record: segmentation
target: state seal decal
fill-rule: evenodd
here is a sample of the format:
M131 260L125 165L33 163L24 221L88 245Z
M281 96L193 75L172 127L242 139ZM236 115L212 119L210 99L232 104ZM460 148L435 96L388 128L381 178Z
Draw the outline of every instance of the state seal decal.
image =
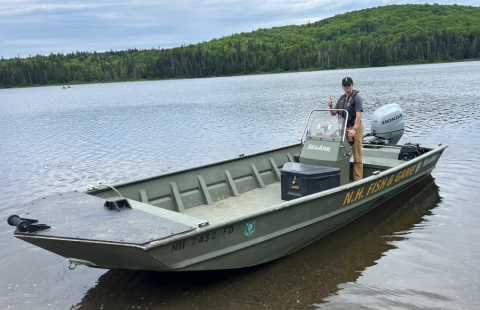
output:
M251 236L255 231L255 225L256 221L253 221L248 223L247 222L244 234L246 236Z

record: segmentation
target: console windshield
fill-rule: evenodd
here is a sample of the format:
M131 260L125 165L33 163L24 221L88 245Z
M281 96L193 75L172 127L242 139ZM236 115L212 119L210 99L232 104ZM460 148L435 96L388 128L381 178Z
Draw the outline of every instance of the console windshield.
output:
M310 115L306 128L307 130L303 138L313 139L317 140L334 141L343 141L345 136L346 124L346 119L341 112L347 112L344 110L332 110L339 112L334 116L331 115L330 110L313 110Z

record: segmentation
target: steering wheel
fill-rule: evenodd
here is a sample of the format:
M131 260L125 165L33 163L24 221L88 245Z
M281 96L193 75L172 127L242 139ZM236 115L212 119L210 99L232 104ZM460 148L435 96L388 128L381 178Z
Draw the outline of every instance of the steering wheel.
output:
M335 130L330 136L333 137L338 137L339 135L335 134L338 132L340 134L342 134L343 130L343 129L339 129ZM350 137L352 138L352 141L349 141L347 137L347 140L350 146L353 146L354 142L355 144L355 139L354 137Z
M338 129L334 131L331 135L331 137L336 137L340 136L343 130L342 129ZM338 131L338 135L337 133Z
M355 142L355 138L354 137L350 137L352 138L352 141L350 141L347 139L348 142L350 146L354 146L353 145Z

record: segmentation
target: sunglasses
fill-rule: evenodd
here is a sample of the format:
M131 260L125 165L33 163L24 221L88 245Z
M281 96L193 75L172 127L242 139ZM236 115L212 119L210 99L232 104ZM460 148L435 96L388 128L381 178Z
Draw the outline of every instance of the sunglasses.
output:
M353 85L351 84L344 84L341 86L345 87L349 87Z

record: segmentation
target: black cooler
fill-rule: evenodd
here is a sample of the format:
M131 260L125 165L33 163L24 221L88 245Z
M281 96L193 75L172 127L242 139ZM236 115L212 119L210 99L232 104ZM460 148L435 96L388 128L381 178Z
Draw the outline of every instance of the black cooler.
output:
M336 187L340 185L340 168L335 168L290 162L285 164L281 172L281 200L290 200L316 193Z

